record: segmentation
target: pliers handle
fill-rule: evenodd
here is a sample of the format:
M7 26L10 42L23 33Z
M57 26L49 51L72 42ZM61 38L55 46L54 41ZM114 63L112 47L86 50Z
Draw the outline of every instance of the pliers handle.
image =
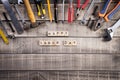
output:
M113 0L107 0L107 1L102 9L99 13L99 15L98 13L99 17L104 17L105 16L110 5L112 1Z
M77 8L85 9L88 4L90 1L91 0L86 0L82 6L80 6L80 4L81 0L77 0Z
M77 0L77 8L76 17L77 19L80 13L81 9L84 10L90 1L91 0L86 0L82 6L80 4L81 0Z
M114 9L113 7L113 10L108 13L104 18L107 23L114 15L116 13L120 10L120 0L117 5L116 5Z

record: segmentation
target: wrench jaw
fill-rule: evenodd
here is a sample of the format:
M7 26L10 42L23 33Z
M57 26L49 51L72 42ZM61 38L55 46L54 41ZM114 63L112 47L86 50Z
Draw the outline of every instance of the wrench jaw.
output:
M23 3L23 0L18 0L18 4L19 4Z
M108 28L106 30L105 28L106 35L105 33L104 40L105 41L111 41L113 37L114 32L113 31L112 29Z

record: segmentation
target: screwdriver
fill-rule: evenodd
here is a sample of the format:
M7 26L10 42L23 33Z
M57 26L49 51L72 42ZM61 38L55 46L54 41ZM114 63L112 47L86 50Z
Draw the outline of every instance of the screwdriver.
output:
M43 20L45 18L46 10L45 12L45 7L42 0L34 0L37 8L38 13L38 17L39 15Z
M51 9L50 0L47 0L48 7L48 11L50 22L52 22L52 14Z
M9 42L8 39L3 31L3 27L4 27L0 19L0 35L5 44L7 44L8 46Z
M74 9L73 4L73 0L69 0L69 4L68 13L68 22L71 23L73 22L74 14Z
M54 0L54 17L56 24L58 21L58 0Z
M63 0L62 5L62 21L64 24L65 18L65 0Z

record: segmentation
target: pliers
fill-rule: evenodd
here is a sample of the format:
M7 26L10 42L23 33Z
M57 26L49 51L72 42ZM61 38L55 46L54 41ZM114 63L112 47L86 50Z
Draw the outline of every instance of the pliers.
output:
M96 31L96 30L98 30L99 28L101 28L102 25L103 25L104 22L108 22L120 10L120 0L117 5L110 12L107 13L107 11L112 1L112 0L107 0L107 2L105 3L105 5L104 5L103 9L98 13L98 19L93 29ZM107 13L107 14L106 13Z
M43 3L43 0L34 0L37 8L38 16L40 16L43 20L45 18L46 10L45 12L45 7Z
M76 15L76 19L79 17L80 13L80 11L85 9L90 1L91 0L86 0L83 5L80 5L80 0L77 0L77 6Z

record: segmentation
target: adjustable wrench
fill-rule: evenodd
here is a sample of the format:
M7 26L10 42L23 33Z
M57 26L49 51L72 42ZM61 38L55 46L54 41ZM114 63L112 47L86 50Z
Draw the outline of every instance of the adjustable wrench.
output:
M105 30L107 35L104 37L105 41L109 41L112 40L114 33L119 26L120 28L120 18L114 25L106 29Z
M16 4L14 4L14 7L18 15L22 21L22 23L24 30L26 30L30 28L30 24L26 22L24 18L21 14ZM19 2L18 1L18 5L21 5L19 4L23 1ZM19 1L21 0L17 0Z

